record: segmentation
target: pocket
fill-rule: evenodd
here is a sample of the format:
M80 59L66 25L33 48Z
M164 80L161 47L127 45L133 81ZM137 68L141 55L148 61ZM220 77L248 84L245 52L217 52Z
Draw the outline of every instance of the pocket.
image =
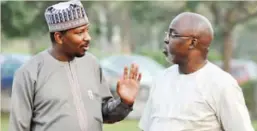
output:
M102 113L102 99L100 95L97 91L98 90L92 90L92 93L93 99L90 99L92 103L93 108L92 109L92 114L95 120L100 121L98 122L103 122Z

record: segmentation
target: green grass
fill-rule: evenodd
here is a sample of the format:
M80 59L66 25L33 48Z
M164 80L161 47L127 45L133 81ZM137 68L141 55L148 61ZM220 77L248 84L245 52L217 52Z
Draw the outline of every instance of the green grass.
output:
M139 129L137 127L138 121L129 120L118 122L114 124L104 124L104 130L102 131L139 131ZM8 131L8 117L9 117L8 113L1 113L1 126L0 131Z
M138 126L138 121L132 120L124 120L126 121L122 121L114 124L104 124L104 130L102 131L139 131ZM1 129L0 131L8 131L8 117L9 117L7 113L2 113L1 116ZM254 123L253 121L253 125L255 129L256 131L257 129L257 121L255 121Z
M6 113L1 113L1 124L0 128L1 126L1 131L7 131L8 129L8 121L9 115Z
M257 121L254 121L253 124L254 129L257 130Z
M104 126L104 130L102 131L140 131L138 127L138 121L134 120L124 120L126 121L122 121L114 124L107 124L109 125L105 124Z

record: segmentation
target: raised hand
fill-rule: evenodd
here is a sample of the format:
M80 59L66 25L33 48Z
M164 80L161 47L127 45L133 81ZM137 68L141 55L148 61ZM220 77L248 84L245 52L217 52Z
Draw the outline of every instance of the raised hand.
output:
M128 70L128 67L124 67L124 72L122 78L118 81L117 86L117 94L119 95L123 102L129 105L132 105L134 102L139 89L141 77L142 77L141 73L138 73L138 65L134 64L132 64L130 70Z

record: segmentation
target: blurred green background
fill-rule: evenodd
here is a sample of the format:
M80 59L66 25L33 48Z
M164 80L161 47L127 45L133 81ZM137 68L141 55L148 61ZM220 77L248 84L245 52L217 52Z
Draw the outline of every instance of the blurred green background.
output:
M92 37L90 52L94 54L100 59L117 54L135 54L147 56L165 67L171 66L166 61L162 53L164 36L169 24L174 17L178 14L185 11L192 11L206 16L212 23L215 33L215 39L212 44L210 52L208 57L210 61L216 61L220 62L220 67L237 77L238 75L238 81L244 92L246 103L256 129L257 111L257 93L256 70L252 70L245 74L240 72L233 74L233 60L244 60L243 65L247 65L248 62L256 64L257 60L257 3L256 1L164 1L82 1L88 15L90 22L90 33ZM47 31L48 28L44 19L44 9L58 1L1 1L1 53L16 53L33 55L51 46L49 35ZM112 125L104 125L104 131L136 131L138 120L126 120ZM2 110L1 121L1 131L6 131L8 124L8 111ZM3 109L6 100L2 98L5 95L1 95L1 105ZM248 74L253 74L254 77Z

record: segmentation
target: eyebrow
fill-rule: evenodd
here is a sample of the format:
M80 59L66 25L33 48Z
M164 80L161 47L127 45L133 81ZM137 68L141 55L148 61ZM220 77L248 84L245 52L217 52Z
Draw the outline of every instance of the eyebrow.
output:
M173 28L169 28L169 32L173 32L178 33L176 29Z
M85 30L89 28L89 25L84 26L86 27L81 27L74 30L76 31L80 31Z
M89 25L87 25L83 28L81 29L85 30L83 29L88 29L89 27Z
M90 24L88 24L87 23L86 28L89 28Z

